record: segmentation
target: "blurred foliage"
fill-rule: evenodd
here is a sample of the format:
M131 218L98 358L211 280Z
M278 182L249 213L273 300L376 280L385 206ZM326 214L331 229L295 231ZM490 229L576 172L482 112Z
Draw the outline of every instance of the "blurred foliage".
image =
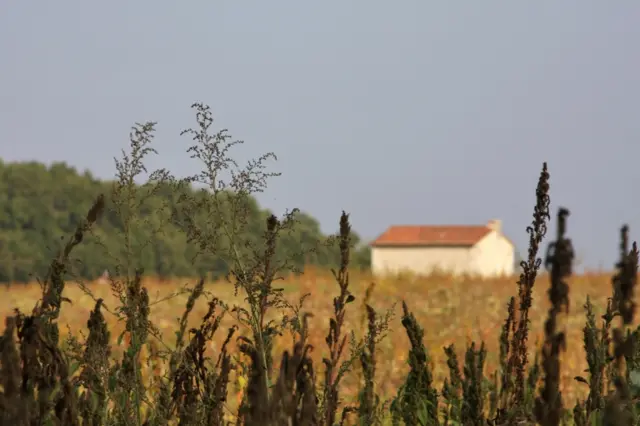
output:
M95 279L106 270L111 271L118 259L122 259L122 224L109 205L113 182L97 179L88 172L81 173L64 163L55 163L50 166L35 162L9 163L0 161L0 282L27 282L44 275L52 256L59 250L63 237L72 234L99 193L104 193L107 199L107 210L85 243L80 245L74 253L72 270L76 278ZM180 210L177 205L180 198L180 189L165 183L153 196L143 202L138 213L141 221L134 231L134 237L140 243L133 263L144 268L146 274L163 278L195 276L221 277L228 273L227 264L222 259L198 254L198 247L188 241L181 227ZM306 265L325 267L337 264L340 252L330 237L322 233L318 220L302 212L296 214L296 227L281 237L277 252L278 257L288 259L289 267L300 270ZM259 242L264 232L266 219L272 212L260 208L255 198L249 198L245 239ZM351 242L356 249L352 253L352 266L368 270L370 259L369 248L361 243L360 239L354 232ZM203 197L209 196L204 191L187 188L182 190ZM196 212L197 220L207 221L207 212Z

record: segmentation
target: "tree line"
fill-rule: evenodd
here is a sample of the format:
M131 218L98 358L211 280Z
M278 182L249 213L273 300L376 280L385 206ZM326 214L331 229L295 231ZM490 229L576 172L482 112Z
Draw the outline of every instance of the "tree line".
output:
M145 184L137 185L137 202L121 204L116 209L117 198L113 197L116 182L97 179L88 170L83 173L64 163L55 163L49 166L36 162L8 163L0 161L0 282L28 282L45 275L52 258L84 219L88 210L99 194L104 194L107 205L105 212L85 241L75 249L70 272L79 278L92 280L100 276L106 270L112 271L126 255L130 263L142 268L145 274L166 278L171 277L206 276L214 278L228 274L232 266L225 260L221 250L201 250L202 239L193 238L188 229L195 221L200 229L204 229L209 218L206 209L198 211L198 200L211 196L206 191L164 182L155 184L153 191L143 191ZM332 267L339 263L339 248L330 236L323 234L318 221L307 213L295 212L290 215L291 226L281 232L276 249L278 259L287 259L287 267L301 271L305 266ZM243 250L255 250L264 234L267 219L273 213L261 207L253 196L247 196L244 202ZM353 232L352 239L352 265L363 269L369 267L370 251ZM229 246L229 235L220 234L215 243L222 248ZM122 213L128 205L130 217L135 217L135 222L126 223ZM125 234L133 241L134 250L125 250ZM181 204L184 199L191 199L190 214L185 214L185 208Z

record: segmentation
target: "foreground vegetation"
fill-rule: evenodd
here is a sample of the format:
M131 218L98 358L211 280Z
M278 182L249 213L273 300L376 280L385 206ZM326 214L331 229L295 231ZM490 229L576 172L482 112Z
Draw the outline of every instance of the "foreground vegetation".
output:
M163 170L152 173L148 184L139 187L133 180L145 171L142 159L149 154L153 123L136 126L132 133L131 153L116 163L118 179L109 198L101 194L50 265L39 286L41 296L34 307L24 306L29 299L15 300L21 309L8 313L0 346L0 424L121 425L279 425L390 424L420 425L593 424L631 425L640 423L637 404L639 377L638 329L633 329L638 257L636 245L629 246L626 226L621 229L620 258L601 317L590 297L578 300L603 278L588 277L572 280L573 250L567 232L568 210L558 209L558 232L545 255L539 255L550 217L549 176L545 163L537 185L529 248L517 285L500 291L495 284L471 279L431 278L440 285L408 277L364 287L365 278L349 272L353 243L348 215L342 213L338 235L325 243L339 252L332 276L296 276L291 261L301 254L278 251L278 245L296 227L296 213L266 217L261 240L249 233L249 195L265 188L267 154L239 169L227 154L233 145L224 132L210 134L212 119L207 106L195 105L198 128L185 131L195 141L189 152L203 163L205 171L186 179L175 179ZM144 282L144 270L136 263L153 243L135 230L146 227L161 232L163 223L172 223L198 251L227 264L228 283L205 284L204 277L191 286L170 289ZM90 284L71 276L74 250L95 236L91 231L100 217L114 214L122 224L119 235L122 246L109 260L115 273L106 284ZM168 188L179 192L178 202L154 223L138 216L153 193ZM73 309L88 309L85 333L80 333ZM184 189L194 183L208 185L208 193L191 193ZM76 330L65 333L62 326L68 311ZM586 362L576 358L579 328ZM185 303L180 317L174 318L178 302ZM595 286L593 296L600 299L607 294ZM401 304L388 306L394 293ZM25 296L34 286L18 288ZM497 291L484 301L488 288ZM549 273L541 280L541 266ZM149 290L163 291L156 298ZM473 309L480 301L485 309ZM393 322L397 311L401 324Z
M515 291L514 279L470 280L445 277L414 277L407 276L377 280L367 302L378 311L384 312L396 304L390 326L392 331L403 330L401 300L406 300L418 323L425 329L424 344L429 350L436 388L442 389L443 380L449 376L446 355L442 348L454 344L458 358L463 359L465 346L474 340L486 342L487 352L485 374L490 378L499 367L499 338L505 314L504 303ZM589 294L597 318L604 314L608 298L611 294L611 276L603 274L574 276L571 280L570 310L567 319L567 346L573 349L562 355L562 372L560 386L567 408L588 396L589 387L573 378L583 375L587 365L583 344L583 328L585 324L584 302ZM315 314L309 321L309 342L315 349L311 354L314 364L320 365L326 343L326 318L331 314L332 299L335 295L335 283L330 272L308 268L302 276L288 276L279 286L283 288L287 299L293 303L309 292L306 308ZM142 284L147 289L151 299L149 319L158 329L164 342L174 342L179 323L173 319L185 306L189 294L169 298L180 290L188 280L161 281L154 278L144 278ZM408 370L407 358L410 342L404 333L393 332L389 334L379 345L376 390L383 401L394 397ZM87 333L87 323L94 304L77 283L67 282L64 295L72 301L61 311L59 319L61 338L63 342L71 335L80 336ZM0 287L0 316L4 318L13 314L15 307L27 313L41 296L41 288L36 282L26 285ZM546 295L549 285L549 276L545 274L539 278L533 293L530 359L534 359L535 351L539 350L548 302ZM374 277L355 270L351 273L352 291L358 299L345 316L345 330L354 330L359 337L363 334L364 297ZM141 352L141 377L148 384L156 374L163 374L169 366L157 355L164 347L155 339L151 339ZM234 286L224 281L205 282L204 290L233 305L242 303L242 297L234 295ZM227 405L231 411L239 404L246 381L243 371L231 371ZM104 317L111 334L112 357L121 357L125 342L118 345L118 337L124 328L115 315L105 312ZM346 403L355 403L359 387L360 369L356 368L345 377L341 393ZM91 292L109 308L117 306L118 300L111 292L108 283L97 281L87 284ZM203 298L195 303L187 328L197 327L208 308L207 300ZM214 357L226 336L219 332L206 347L205 355ZM274 354L280 354L291 345L290 334L276 337L273 348ZM236 322L231 316L224 316L220 328L225 331ZM236 340L229 342L229 351L236 352ZM237 334L246 334L246 330L238 329ZM168 298L164 303L153 303ZM5 325L0 324L0 333Z

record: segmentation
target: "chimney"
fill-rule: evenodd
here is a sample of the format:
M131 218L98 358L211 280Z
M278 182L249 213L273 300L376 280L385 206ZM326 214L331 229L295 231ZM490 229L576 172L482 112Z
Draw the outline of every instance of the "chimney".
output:
M498 233L502 233L502 221L498 219L493 219L488 222L486 226L490 229L493 230Z

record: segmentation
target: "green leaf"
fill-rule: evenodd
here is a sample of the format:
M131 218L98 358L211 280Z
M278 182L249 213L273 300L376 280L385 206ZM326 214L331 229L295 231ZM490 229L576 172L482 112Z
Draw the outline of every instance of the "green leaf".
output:
M69 376L73 376L78 370L80 366L80 363L76 361L77 362L72 362L69 367Z
M123 331L118 337L117 341L117 345L120 346L122 345L122 343L124 336L125 332Z

